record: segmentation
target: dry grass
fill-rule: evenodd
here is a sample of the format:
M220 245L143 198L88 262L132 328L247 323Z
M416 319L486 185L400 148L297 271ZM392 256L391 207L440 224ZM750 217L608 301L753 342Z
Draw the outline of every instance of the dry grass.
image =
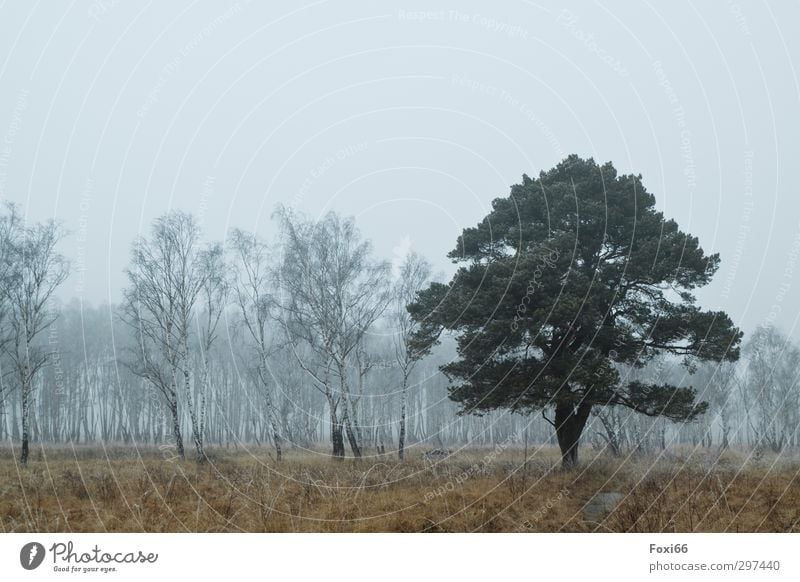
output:
M643 458L614 459L586 450L581 467L567 472L558 470L556 450L538 450L524 466L522 450L469 450L431 464L414 451L404 464L389 456L335 462L323 454L290 452L281 464L274 461L267 450L212 453L212 461L203 466L166 460L155 450L48 449L35 451L27 468L18 467L9 449L0 449L0 532L83 532L106 531L128 532L231 531L284 532L409 532L607 531L620 532L762 531L777 532L800 531L800 461L794 456L752 458L745 453L726 452L721 458L709 451L686 452ZM597 492L618 492L626 496L617 507L599 517L583 510Z

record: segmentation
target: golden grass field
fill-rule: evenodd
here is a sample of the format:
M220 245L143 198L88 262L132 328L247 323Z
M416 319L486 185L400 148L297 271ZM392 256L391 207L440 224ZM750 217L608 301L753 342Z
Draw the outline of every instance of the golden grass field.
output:
M800 532L800 459L795 455L754 457L746 452L682 451L646 457L613 458L584 448L580 467L569 471L558 470L558 452L550 448L532 450L526 467L522 449L458 451L442 461L427 461L414 449L403 464L390 455L335 462L323 453L289 451L281 463L274 462L268 450L212 451L207 465L165 460L157 450L82 448L33 449L29 466L21 468L8 448L0 449L0 532L530 532ZM589 501L598 493L619 493L623 500L613 507L598 507Z

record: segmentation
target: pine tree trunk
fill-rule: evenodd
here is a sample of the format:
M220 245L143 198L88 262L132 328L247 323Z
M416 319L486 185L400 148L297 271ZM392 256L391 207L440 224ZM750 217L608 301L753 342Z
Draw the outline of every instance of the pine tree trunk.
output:
M562 457L562 469L569 469L575 467L578 462L578 451L580 439L591 409L591 405L585 404L578 405L577 410L572 404L560 403L556 405L555 424L556 434Z

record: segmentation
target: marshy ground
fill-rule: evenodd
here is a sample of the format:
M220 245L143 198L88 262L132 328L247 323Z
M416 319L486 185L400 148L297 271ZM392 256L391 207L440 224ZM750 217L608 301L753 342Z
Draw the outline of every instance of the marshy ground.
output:
M794 453L756 455L749 451L683 450L615 458L586 449L579 466L571 471L560 471L558 452L550 447L529 451L527 464L522 449L464 449L444 459L426 460L419 450L410 450L404 463L392 455L334 461L323 452L290 451L277 463L268 449L211 450L208 463L168 460L156 449L108 448L34 448L27 468L19 466L10 448L0 449L0 532L608 532L800 532L800 456Z

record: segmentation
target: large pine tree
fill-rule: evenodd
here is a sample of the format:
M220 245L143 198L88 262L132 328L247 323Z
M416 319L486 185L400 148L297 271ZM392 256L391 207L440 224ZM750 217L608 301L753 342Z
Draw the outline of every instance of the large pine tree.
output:
M655 208L655 197L644 189L640 175L618 175L611 162L601 166L573 155L534 180L524 175L522 183L512 186L510 196L493 200L492 211L474 228L465 228L449 258L462 265L449 284L431 284L408 309L421 325L414 342L421 353L430 349L444 331L457 337L459 359L442 367L451 380L450 398L461 404L463 413L477 413L500 408L523 412L556 409L552 419L565 468L576 464L579 439L593 406L624 406L650 416L662 416L678 421L690 420L706 410L706 403L697 401L694 388L626 381L619 371L621 365L643 366L657 353L679 354L690 369L697 360L737 360L741 334L725 312L704 311L696 305L693 290L708 283L720 265L719 255L705 255L697 238L683 232Z

